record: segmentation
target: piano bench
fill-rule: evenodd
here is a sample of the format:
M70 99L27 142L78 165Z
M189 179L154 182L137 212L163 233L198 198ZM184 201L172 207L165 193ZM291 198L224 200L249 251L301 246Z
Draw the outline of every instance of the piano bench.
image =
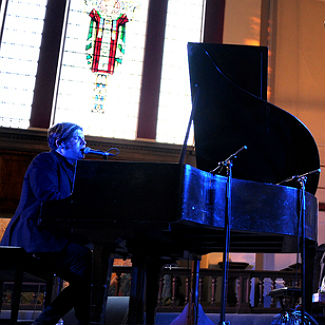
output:
M271 290L268 295L274 298L275 299L279 299L281 306L282 309L285 310L289 308L294 308L298 301L299 297L301 297L301 288L295 287L282 287L284 288L279 288Z
M1 260L0 269L0 314L1 313L3 302L3 286L6 281L13 284L11 295L10 310L10 319L5 319L0 315L0 319L1 323L13 325L17 324L23 283L42 283L46 285L45 300L43 304L47 305L50 301L52 293L53 279L54 274L40 266L37 260L29 254L25 252L24 248L18 247L0 246L0 262Z

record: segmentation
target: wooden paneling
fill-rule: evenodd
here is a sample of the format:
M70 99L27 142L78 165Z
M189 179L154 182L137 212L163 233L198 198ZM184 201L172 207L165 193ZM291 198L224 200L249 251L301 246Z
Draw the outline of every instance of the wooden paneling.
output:
M47 134L46 130L28 130L5 128L0 128L0 217L11 217L17 206L19 200L23 178L26 170L30 162L38 153L49 150L47 143ZM135 141L86 136L87 146L100 150L105 151L112 147L116 147L120 150L120 154L116 157L110 159L121 161L150 161L163 163L178 162L182 146L178 145L166 144L157 143L153 141ZM184 162L195 166L195 155L193 147L189 147ZM102 159L98 156L88 155L86 159Z
M33 157L34 156L30 154L12 153L0 153L0 216L10 216L15 210L19 201L20 193L24 175L27 168L29 164Z

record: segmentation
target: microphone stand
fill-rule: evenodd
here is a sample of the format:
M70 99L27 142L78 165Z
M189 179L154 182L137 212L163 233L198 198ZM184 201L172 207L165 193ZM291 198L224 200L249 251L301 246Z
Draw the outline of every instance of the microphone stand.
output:
M306 231L305 227L306 217L306 187L307 177L312 174L321 172L321 168L299 175L293 176L282 181L278 183L278 185L296 180L298 182L300 189L300 195L298 199L300 211L299 211L298 234L298 245L297 249L299 253L299 226L301 229L301 239L302 237L301 256L302 268L301 273L301 289L302 299L301 320L301 324L304 324L304 320L306 311L306 260L305 262L306 254L306 245L305 241L306 237Z
M214 173L218 171L220 172L225 166L226 170L227 179L226 194L226 201L225 218L224 235L225 233L224 241L223 264L223 276L221 298L221 310L219 322L219 325L223 325L230 324L230 322L225 322L225 311L227 300L227 285L228 281L229 261L230 239L230 231L231 223L230 225L231 217L231 194L232 174L233 160L237 157L238 153L247 148L247 146L243 146L233 154L229 156L225 161L219 162L217 167L209 172Z
M301 320L301 324L304 324L305 313L306 309L306 296L305 298L306 290L306 263L305 259L306 253L305 241L306 235L305 225L306 213L306 204L305 187L307 179L307 175L303 175L297 179L299 183L301 190L299 201L300 205L301 225L300 224L301 230L302 243L301 252L302 267L301 282L302 299Z

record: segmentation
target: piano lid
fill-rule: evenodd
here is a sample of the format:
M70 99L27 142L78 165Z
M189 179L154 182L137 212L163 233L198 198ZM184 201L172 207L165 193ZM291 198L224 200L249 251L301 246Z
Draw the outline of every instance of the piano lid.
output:
M234 162L233 177L276 184L292 176L299 175L320 168L318 148L311 134L304 124L291 114L266 101L266 89L267 49L262 47L197 43L188 43L188 53L192 99L194 112L193 116L197 164L198 168L207 171L213 170L219 162L224 160L244 145L249 148L242 152ZM320 174L316 173L307 177L306 190L315 195ZM298 184L289 184L295 186Z

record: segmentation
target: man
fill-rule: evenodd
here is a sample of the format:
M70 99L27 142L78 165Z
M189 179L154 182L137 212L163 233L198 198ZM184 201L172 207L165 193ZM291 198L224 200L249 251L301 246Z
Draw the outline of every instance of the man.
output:
M39 216L43 202L67 198L73 191L77 160L84 158L83 150L86 144L82 128L74 123L59 123L48 130L48 141L51 151L42 153L35 157L29 166L24 177L21 196L18 207L5 232L0 245L23 247L26 251L43 263L60 277L69 282L69 286L62 290L55 300L48 306L44 310L35 321L35 325L55 325L63 315L73 308L80 325L88 325L91 258L89 249L56 232L39 225Z

